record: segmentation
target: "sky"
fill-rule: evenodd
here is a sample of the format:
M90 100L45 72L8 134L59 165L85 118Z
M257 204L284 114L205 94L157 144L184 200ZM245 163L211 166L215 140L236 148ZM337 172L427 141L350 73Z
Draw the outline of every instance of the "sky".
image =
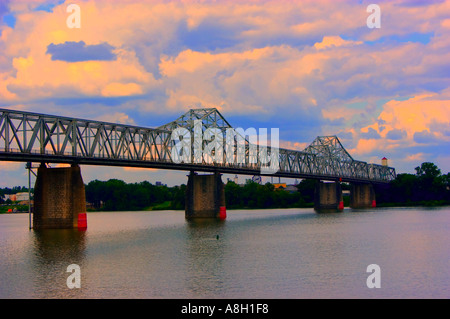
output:
M191 108L216 107L234 128L279 128L281 147L302 150L319 135L336 135L354 159L378 164L385 156L398 173L413 173L422 162L433 162L446 174L450 168L450 1L261 1L255 0L233 1L185 1L122 0L116 1L0 0L0 108L153 127L170 122ZM83 182L116 178L129 182L160 181L172 186L186 183L186 172L148 169L82 166ZM24 163L0 162L0 187L29 184ZM366 10L372 2L380 8L379 28L369 27L374 11ZM73 27L76 20L68 8L73 3L79 6L79 27Z

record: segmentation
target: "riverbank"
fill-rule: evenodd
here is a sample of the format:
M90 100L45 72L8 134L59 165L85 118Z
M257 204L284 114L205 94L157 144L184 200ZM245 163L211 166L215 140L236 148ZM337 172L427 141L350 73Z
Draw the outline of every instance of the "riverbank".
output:
M450 201L446 200L433 200L429 201L424 201L412 202L392 203L377 203L377 207L439 207L450 206Z
M0 214L7 214L24 213L28 213L28 205L17 205L11 204L13 205L1 205L0 208Z
M429 201L408 202L388 203L383 203L377 202L377 207L383 208L394 207L439 207L450 206L450 201L446 200L433 200ZM297 208L313 208L315 203L303 203L302 205L287 207L268 207L266 208L241 205L235 205L227 206L227 210L241 210L274 209ZM150 211L173 210L184 210L184 208L178 207L174 208L171 201L166 201L162 203L144 208L146 209L134 210L130 209L120 210L115 211ZM28 205L2 205L0 208L0 214L7 214L28 213ZM87 208L87 212L98 212L107 211L104 209L99 209ZM349 207L349 201L344 198L344 207Z

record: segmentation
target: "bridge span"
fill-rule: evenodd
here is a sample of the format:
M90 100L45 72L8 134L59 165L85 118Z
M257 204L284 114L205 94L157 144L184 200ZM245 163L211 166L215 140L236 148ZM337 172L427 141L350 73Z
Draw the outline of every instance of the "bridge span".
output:
M4 109L0 109L0 160L41 163L36 180L34 222L35 228L69 227L78 225L77 212L85 213L84 186L79 165L92 165L138 167L189 171L186 201L186 217L220 217L226 206L220 174L237 174L270 176L317 180L315 208L342 208L342 194L339 182L352 182L352 207L374 206L375 197L372 184L388 183L396 177L395 169L386 165L371 164L354 159L343 147L337 136L318 136L305 150L290 150L272 146L245 135L246 131L234 129L216 108L190 110L174 121L156 128L151 128ZM45 163L62 163L71 164L72 168L48 168ZM196 174L203 171L210 174Z

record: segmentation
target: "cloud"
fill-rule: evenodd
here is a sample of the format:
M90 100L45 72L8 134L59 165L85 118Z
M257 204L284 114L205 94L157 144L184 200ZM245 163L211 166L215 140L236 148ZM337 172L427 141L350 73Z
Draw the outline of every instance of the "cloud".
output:
M405 132L410 140L418 133L417 137L421 140L426 135L424 131L430 132L435 126L439 125L448 127L450 124L450 115L449 100L443 99L440 94L432 93L422 94L406 100L392 100L383 105L383 110L380 114L378 119L384 121L386 127L390 130L395 129Z
M393 129L386 133L386 137L387 139L396 140L400 140L406 137L407 135L406 131L399 129Z
M418 163L423 162L426 158L426 154L422 153L418 153L406 156L405 161L414 163Z
M415 132L413 136L414 141L418 143L424 144L428 144L433 143L437 141L436 136L432 133L426 130L424 130L420 132Z
M321 43L315 43L314 46L318 50L330 48L344 46L351 46L360 44L364 43L361 41L357 41L345 40L343 39L339 36L324 36Z
M360 139L354 148L349 152L359 156L368 157L374 154L383 154L394 161L400 171L411 170L421 161L439 162L443 170L449 170L450 166L441 160L449 153L450 137L446 133L450 124L450 114L448 90L444 90L440 93L432 93L422 94L406 99L394 99L382 105L382 110L378 118L373 119L373 123L362 129L368 133L373 129L380 135L380 139ZM365 138L364 134L359 136Z
M360 138L357 143L356 147L348 150L351 155L354 156L354 155L359 156L366 156L371 154L372 152L380 149L380 141L377 139L368 139Z
M113 47L107 43L105 43L94 45L86 45L84 41L74 42L67 41L61 44L54 44L52 43L48 45L46 53L50 54L52 60L57 60L69 62L92 61L109 61L114 60L118 57L113 53L114 47Z
M278 127L284 144L297 148L299 143L309 143L318 135L342 135L356 159L367 160L387 155L393 163L409 166L404 154L424 153L431 160L444 152L437 147L449 143L450 59L450 2L410 3L403 1L387 1L382 3L382 28L376 30L366 28L367 4L356 2L326 1L176 1L132 0L111 2L86 0L79 3L82 15L82 29L68 29L65 23L67 3L57 0L15 0L0 8L0 100L3 107L22 107L36 112L74 116L156 126L171 121L190 107L217 107L239 127ZM5 14L14 17L15 21L5 21Z
M367 131L368 132L363 132L360 134L361 138L366 139L379 139L380 137L379 133L374 129L370 127L369 127Z
M111 123L115 123L132 125L136 125L135 121L128 115L122 112L114 112L116 113L108 114L104 114L96 118L99 121L107 122Z
M104 89L102 89L101 94L106 97L115 96L129 96L141 94L143 93L142 87L135 83L129 83L125 84L119 83L111 83L107 85L106 85Z

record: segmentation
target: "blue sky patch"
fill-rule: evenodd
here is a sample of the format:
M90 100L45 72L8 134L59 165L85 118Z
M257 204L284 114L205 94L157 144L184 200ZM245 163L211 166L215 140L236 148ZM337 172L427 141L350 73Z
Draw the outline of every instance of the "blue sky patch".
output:
M380 37L379 39L372 41L365 41L365 43L371 45L379 43L391 43L389 42L404 43L410 42L417 43L428 44L433 36L434 36L434 32L425 33L421 33L415 32L416 33L411 33L403 35L392 35L384 37Z
M54 7L64 3L66 1L64 0L60 0L58 1L50 1L46 3L41 4L35 8L34 9L33 11L44 11L52 13Z
M14 28L16 23L16 18L12 13L8 13L3 16L3 22L8 26L12 28Z

